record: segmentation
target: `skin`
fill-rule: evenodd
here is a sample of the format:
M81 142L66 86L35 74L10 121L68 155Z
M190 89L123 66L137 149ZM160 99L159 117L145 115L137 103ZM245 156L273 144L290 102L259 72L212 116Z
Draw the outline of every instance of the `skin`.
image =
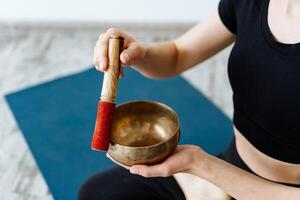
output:
M140 165L136 165L129 168L130 172L136 174L146 177L164 177L173 175L177 173L189 173L204 179L214 184L233 197L242 200L278 199L293 200L300 197L300 189L279 184L269 181L269 180L281 182L300 184L300 165L283 162L270 157L257 150L237 129L234 129L238 153L250 169L266 179L261 178L244 170L238 168L205 152L199 147L192 145L182 145L178 146L174 154L160 164L151 166ZM181 73L186 70L214 55L235 41L235 36L223 24L220 19L217 10L209 19L202 23L197 25L176 40L172 41L146 45L138 41L120 30L113 28L100 35L95 47L94 54L94 62L97 69L104 72L107 68L107 55L108 39L111 34L119 35L125 38L125 45L120 58L123 66L131 65L135 69L146 76L155 79L167 78ZM268 20L269 26L275 38L280 42L289 44L300 42L300 0L270 0L269 13ZM121 74L124 75L123 69Z

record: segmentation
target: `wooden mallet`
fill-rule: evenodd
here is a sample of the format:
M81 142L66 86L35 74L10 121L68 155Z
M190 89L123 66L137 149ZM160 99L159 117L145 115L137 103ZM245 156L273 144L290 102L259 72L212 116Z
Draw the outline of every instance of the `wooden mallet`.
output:
M120 55L123 45L124 38L115 35L111 35L109 40L108 51L108 68L104 75L100 100L98 104L98 109L95 126L94 133L91 146L92 149L100 151L107 151L109 147L113 121L114 117L116 93L117 93L118 80L120 71Z

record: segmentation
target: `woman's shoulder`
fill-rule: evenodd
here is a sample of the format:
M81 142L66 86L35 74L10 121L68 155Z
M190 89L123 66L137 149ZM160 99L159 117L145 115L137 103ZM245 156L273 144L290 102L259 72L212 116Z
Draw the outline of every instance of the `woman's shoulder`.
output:
M263 8L269 0L220 0L219 9L219 13L220 17L224 24L229 30L235 34L237 34L241 29L245 29L249 28L248 24L253 22L256 23L263 10Z

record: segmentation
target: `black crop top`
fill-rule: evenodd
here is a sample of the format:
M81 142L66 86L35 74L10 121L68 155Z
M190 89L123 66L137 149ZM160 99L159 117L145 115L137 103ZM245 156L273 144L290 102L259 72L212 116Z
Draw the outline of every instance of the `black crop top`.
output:
M276 159L286 162L300 164L300 43L294 44L284 44L276 41L272 35L267 22L269 0L221 0L219 4L219 14L221 19L224 24L232 33L236 34L236 40L228 61L228 72L231 85L233 90L234 112L233 122L235 126L249 141L252 145L265 154Z

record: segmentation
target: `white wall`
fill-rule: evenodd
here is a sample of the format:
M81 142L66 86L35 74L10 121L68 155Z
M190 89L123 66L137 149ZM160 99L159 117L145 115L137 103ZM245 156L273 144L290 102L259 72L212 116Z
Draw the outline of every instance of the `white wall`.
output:
M0 20L3 21L99 21L122 22L196 22L204 18L217 8L218 0L125 0L45 0L0 0Z

